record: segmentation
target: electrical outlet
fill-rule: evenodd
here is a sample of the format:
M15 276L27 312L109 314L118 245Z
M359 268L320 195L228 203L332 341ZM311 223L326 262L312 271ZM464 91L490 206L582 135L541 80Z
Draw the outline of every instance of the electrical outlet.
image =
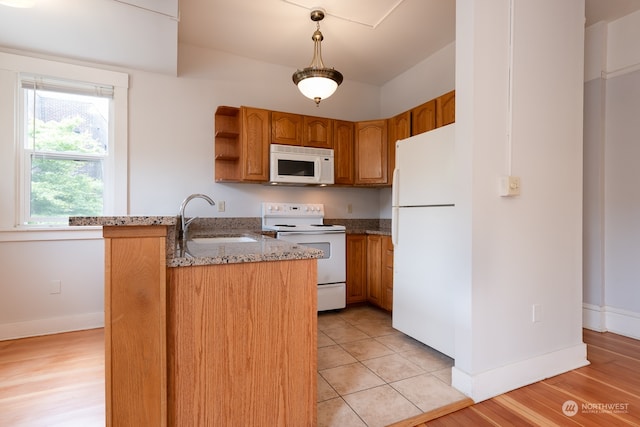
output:
M348 204L347 207L347 213L350 214L353 212L352 204Z
M218 212L225 212L225 207L226 209L225 202L226 201L218 201L217 204L217 208Z

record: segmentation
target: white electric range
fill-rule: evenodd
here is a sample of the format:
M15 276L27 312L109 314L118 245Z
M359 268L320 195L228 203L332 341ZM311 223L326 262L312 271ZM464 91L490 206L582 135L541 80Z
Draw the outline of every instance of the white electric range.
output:
M262 229L276 231L276 238L298 244L319 249L324 252L323 258L318 259L318 311L340 309L346 307L346 234L344 226L324 224L324 204L287 203L275 202L262 202Z

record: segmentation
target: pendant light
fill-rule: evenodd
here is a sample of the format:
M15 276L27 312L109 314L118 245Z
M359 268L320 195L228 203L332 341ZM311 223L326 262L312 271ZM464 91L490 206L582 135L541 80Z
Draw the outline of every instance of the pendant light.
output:
M317 28L312 37L314 44L314 51L312 60L310 66L295 72L292 77L293 81L303 95L315 101L316 105L319 105L320 101L331 96L342 82L343 78L342 74L333 68L325 67L321 55L321 43L324 37L320 31L319 21L324 18L325 14L323 10L317 9L311 11L310 16L312 21L316 22Z

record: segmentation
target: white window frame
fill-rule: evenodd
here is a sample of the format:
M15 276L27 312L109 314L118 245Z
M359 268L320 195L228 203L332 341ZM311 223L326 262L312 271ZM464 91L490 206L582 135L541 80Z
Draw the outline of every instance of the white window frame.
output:
M22 127L21 74L39 75L69 81L75 81L114 87L112 103L112 124L108 159L105 164L104 211L103 215L127 215L128 209L128 74L49 60L0 52L0 91L2 95L9 92L11 83L9 79L13 79L13 96L10 100L5 96L0 97L0 116L0 127L4 127L5 131L0 131L0 157L13 154L13 172L6 170L1 173L0 179L13 179L13 192L8 184L0 185L0 205L6 205L0 208L0 241L40 239L40 236L21 237L19 232L37 230L58 231L74 229L66 225L45 226L41 225L25 225L24 220L30 213L25 211L29 206L25 188L26 180L30 180L30 175L26 169ZM53 238L62 238L56 233L45 233L43 239L48 239L47 235ZM13 111L13 117L7 117L6 111ZM1 167L9 166L9 162L3 161ZM6 206L14 206L13 211Z

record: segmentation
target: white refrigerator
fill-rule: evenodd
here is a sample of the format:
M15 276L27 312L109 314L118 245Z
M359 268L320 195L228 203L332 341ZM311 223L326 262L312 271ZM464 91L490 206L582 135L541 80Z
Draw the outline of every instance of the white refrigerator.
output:
M394 245L394 269L392 327L449 356L454 358L454 276L456 265L455 208L455 123L396 142L396 166L394 173L392 192L392 238Z

